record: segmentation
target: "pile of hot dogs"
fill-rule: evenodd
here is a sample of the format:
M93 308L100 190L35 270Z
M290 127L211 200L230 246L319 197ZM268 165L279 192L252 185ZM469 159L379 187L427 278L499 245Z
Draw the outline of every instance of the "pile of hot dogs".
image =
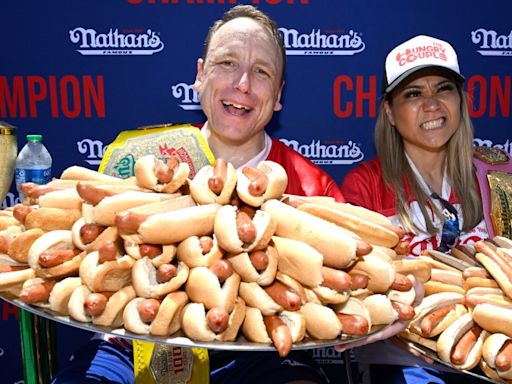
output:
M431 265L424 261L402 260L406 250L401 240L403 233L382 215L323 197L301 197L284 194L288 179L285 171L279 164L268 161L236 171L231 164L218 159L214 165L201 168L193 179L189 179L189 165L171 157L166 163L151 155L137 160L134 177L123 180L75 166L66 169L60 177L45 185L25 184L23 188L25 202L0 212L0 290L15 296L27 304L45 307L59 315L113 329L123 328L130 333L169 337L182 333L194 341L209 342L235 341L242 335L250 342L273 344L283 357L295 344L305 340L334 340L367 336L374 326L390 324L399 319L408 320L414 316L415 289L409 274L424 282L429 281Z
M429 256L421 256L417 259L431 263L431 278L425 285L426 295L421 304L415 308L415 316L408 328L401 336L405 339L421 345L435 352L441 360L460 370L470 370L478 366L490 378L499 382L512 383L512 240L502 237L476 242L473 247L461 245L453 251L451 256L432 251Z

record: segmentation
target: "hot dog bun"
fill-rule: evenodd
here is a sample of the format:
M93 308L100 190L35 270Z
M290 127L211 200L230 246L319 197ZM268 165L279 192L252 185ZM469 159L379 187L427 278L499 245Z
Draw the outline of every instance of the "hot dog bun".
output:
M476 337L476 343L472 346L466 346L465 349L470 348L464 361L460 363L455 363L453 356L455 347L467 332L471 331L475 324L470 313L466 313L457 319L446 328L439 336L437 340L437 348L438 356L444 361L451 364L459 370L468 370L474 368L478 363L481 357L483 343L489 334L486 330L482 330Z
M503 333L512 338L512 309L486 303L476 305L473 311L473 318L475 322L483 328L492 333Z
M216 235L200 237L194 235L187 238L178 244L177 249L177 259L186 263L191 268L202 266L209 267L216 261L221 259L224 254L223 250L219 247Z
M169 293L178 290L185 282L189 274L189 267L184 263L180 261L177 265L176 275L169 280L161 283L158 279L157 270L158 266L155 266L151 259L147 257L145 257L136 261L132 269L132 284L136 292L137 296L148 298L161 298Z
M277 200L267 200L262 206L262 209L270 213L277 223L275 235L301 241L307 243L321 253L324 259L323 263L327 266L340 269L346 268L356 261L357 255L358 244L356 239L348 235L346 231L336 225L306 212L301 211L291 206Z
M50 293L49 300L49 308L57 313L61 315L67 316L69 313L68 309L68 305L71 295L75 289L81 285L81 279L78 277L67 277L57 282L54 286Z
M216 237L219 244L226 252L235 254L245 252L249 252L253 250L264 249L268 244L275 231L276 223L272 215L267 212L260 210L256 210L253 218L251 228L253 242L245 242L240 237L240 231L242 230L237 222L239 213L238 207L231 205L224 205L219 209L215 218L214 231Z
M380 258L371 254L369 254L358 259L349 269L350 273L359 273L368 276L368 284L367 288L372 292L377 293L385 293L392 285L396 275L395 269L391 263L387 262Z
M217 203L223 205L228 204L231 199L237 183L237 174L235 169L231 163L227 163L219 159L216 161L220 163L213 166L207 165L202 167L197 173L192 180L189 181L190 194L198 204L204 204ZM216 193L209 188L209 179L215 176L221 178L222 188L219 193ZM224 171L226 176L216 175L217 172L220 173ZM217 170L216 167L225 167L226 168L222 170Z
M62 172L59 179L66 180L94 180L110 182L121 182L124 180L119 178L112 176L107 175L87 168L75 165L67 168Z
M158 336L168 336L177 332L181 327L181 312L183 308L188 302L188 298L185 292L181 291L168 293L161 302L160 309L155 318L150 325L150 334Z
M85 255L74 247L70 230L55 230L53 231L47 232L36 239L32 244L28 253L28 263L35 272L37 276L46 278L47 277L60 277L69 276L77 273L82 259ZM74 252L74 256L68 260L55 266L47 267L43 267L40 263L40 256L43 252L52 250L52 249L72 251Z
M263 250L255 251L250 254L245 252L235 255L229 256L228 259L232 264L234 269L240 276L243 282L254 282L262 286L265 286L271 284L275 277L277 272L278 262L278 254L274 246L270 245ZM257 269L254 262L250 260L259 255L255 252L259 252L261 258L263 258L262 265L267 265L262 269Z
M502 379L512 380L512 367L510 355L510 352L503 351L506 343L510 343L511 338L505 334L499 333L494 333L487 338L483 344L482 349L482 357L489 367L496 371L497 376ZM498 359L500 352L507 354L502 356ZM509 351L510 347L507 348Z
M237 170L237 179L236 190L239 198L248 205L255 207L260 207L266 200L280 198L286 189L288 182L288 177L284 168L278 163L267 160L259 163L256 168L256 171L247 167Z
M67 209L48 207L40 207L42 208L35 209L28 213L25 219L24 224L26 229L40 229L46 231L50 231L59 229L70 230L75 222L81 217L81 210L74 208Z
M140 157L136 162L134 168L134 172L137 185L141 187L153 190L157 192L170 193L174 193L187 181L190 171L189 165L185 162L180 161L176 158L168 160L167 164L155 156L151 154Z
M391 302L385 295L381 294L373 294L363 299L363 303L365 307L369 312L372 325L385 325L390 324L397 320L398 320L398 313L394 309Z
M332 308L318 303L308 302L301 307L300 312L304 315L306 322L306 329L307 333L311 338L319 340L328 340L337 338L340 335L342 328L341 324Z
M36 228L32 228L24 231L18 234L10 243L8 249L8 255L13 259L21 263L27 263L29 250L35 240L41 236L45 233L42 229Z
M87 254L83 259L79 268L79 274L84 284L93 292L101 292L106 291L115 292L130 284L132 280L132 270L135 260L127 255L120 255L111 261L100 262L100 251L95 251Z

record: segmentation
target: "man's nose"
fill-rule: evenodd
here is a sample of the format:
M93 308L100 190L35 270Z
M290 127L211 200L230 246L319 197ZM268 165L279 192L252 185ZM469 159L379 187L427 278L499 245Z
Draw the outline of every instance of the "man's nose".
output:
M250 88L250 79L248 73L245 71L243 71L235 82L235 88L244 93L248 92Z

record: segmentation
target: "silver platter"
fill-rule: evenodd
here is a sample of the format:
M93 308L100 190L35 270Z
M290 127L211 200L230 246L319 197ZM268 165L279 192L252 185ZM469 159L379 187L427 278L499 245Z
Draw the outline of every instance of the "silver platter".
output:
M185 347L201 347L209 349L239 351L276 351L275 347L270 344L264 344L251 342L246 340L243 335L239 335L237 340L233 342L222 342L218 341L204 342L194 341L188 338L180 331L170 337L164 337L149 335L141 335L129 332L123 328L115 329L97 326L91 323L84 323L76 321L67 316L63 316L45 308L29 305L16 298L5 296L5 292L1 292L0 298L19 308L23 309L39 316L70 326L88 331L109 334L127 338ZM319 340L305 340L292 346L292 350L310 349L326 347L345 344L366 338L385 328L381 326L373 326L369 334L359 337L341 337L336 339L317 341Z
M482 373L475 372L468 370L459 370L451 364L444 361L440 359L437 353L421 345L402 339L402 341L406 343L410 348L431 359L438 363L457 371L470 375L481 380L487 381L491 383L502 384L503 382L493 380Z

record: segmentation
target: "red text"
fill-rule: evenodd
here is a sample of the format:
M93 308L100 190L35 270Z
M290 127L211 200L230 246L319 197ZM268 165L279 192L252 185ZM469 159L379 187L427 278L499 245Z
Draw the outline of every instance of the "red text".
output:
M85 118L105 117L104 76L90 76L86 75L79 77L71 75L65 75L61 77L53 76L46 77L35 75L15 76L10 80L5 76L0 76L0 118L36 118L44 111L49 111L52 118L64 117L68 118L87 117Z
M199 4L197 5L206 4L236 4L240 1L236 0L126 0L131 4L138 5L143 3L152 4ZM254 5L266 4L269 5L277 5L284 4L293 5L297 4L304 5L309 4L309 0L253 0L250 2Z

